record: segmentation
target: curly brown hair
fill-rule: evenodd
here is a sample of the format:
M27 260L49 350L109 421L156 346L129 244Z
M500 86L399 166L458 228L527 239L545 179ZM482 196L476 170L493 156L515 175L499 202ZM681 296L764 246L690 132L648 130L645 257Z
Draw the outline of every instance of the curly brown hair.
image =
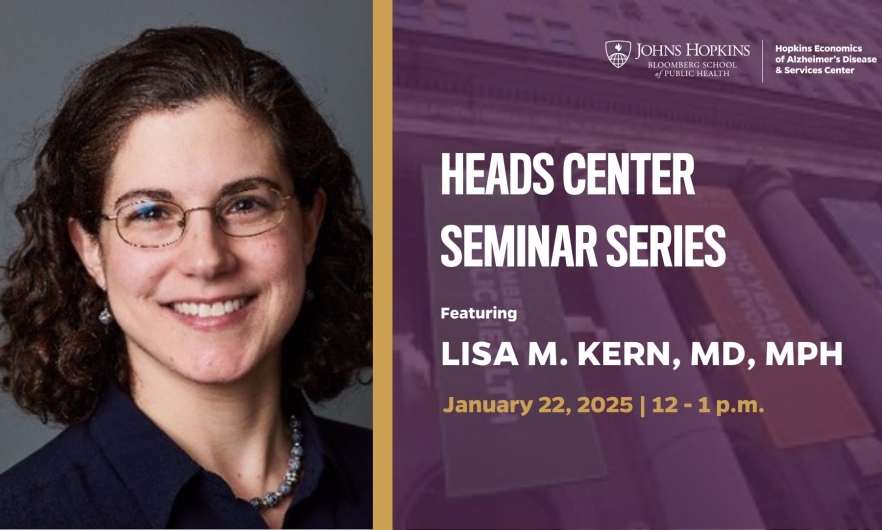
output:
M283 340L283 380L300 387L314 402L336 397L372 360L372 236L366 220L360 188L349 156L293 76L276 60L246 47L238 37L220 30L194 26L144 31L136 40L91 64L72 86L34 163L35 189L14 211L23 229L23 240L7 261L6 285L0 297L0 308L6 332L0 351L1 382L21 407L47 421L72 424L88 420L108 384L129 388L129 369L122 330L117 325L103 326L97 318L107 298L86 272L68 236L68 219L77 219L92 236L98 233L100 210L109 170L127 127L145 112L173 109L214 98L224 98L271 129L283 162L287 164L301 208L308 212L319 187L327 196L327 206L312 262L307 271L307 285L316 296L302 307L295 324Z

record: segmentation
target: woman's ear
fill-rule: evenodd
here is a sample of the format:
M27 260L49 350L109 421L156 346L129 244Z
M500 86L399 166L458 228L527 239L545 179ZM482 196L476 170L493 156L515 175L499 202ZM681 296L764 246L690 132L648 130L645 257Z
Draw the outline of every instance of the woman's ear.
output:
M303 235L307 265L311 263L326 207L326 195L322 188L318 188L315 193L313 200L312 208L307 212L303 212Z
M69 237L87 271L101 289L106 291L106 284L100 245L98 237L88 233L79 220L69 218L67 224Z

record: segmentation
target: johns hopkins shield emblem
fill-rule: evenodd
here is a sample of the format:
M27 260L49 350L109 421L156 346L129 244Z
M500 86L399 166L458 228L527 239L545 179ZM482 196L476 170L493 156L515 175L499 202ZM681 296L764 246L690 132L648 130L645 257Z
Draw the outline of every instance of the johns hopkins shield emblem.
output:
M622 40L613 40L605 42L605 48L607 56L611 63L617 68L621 68L626 62L629 59L631 51L631 42Z

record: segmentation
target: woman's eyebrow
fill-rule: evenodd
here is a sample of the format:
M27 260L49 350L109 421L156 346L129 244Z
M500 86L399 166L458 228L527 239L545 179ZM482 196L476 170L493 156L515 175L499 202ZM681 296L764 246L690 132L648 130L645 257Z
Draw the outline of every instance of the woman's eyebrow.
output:
M228 183L221 188L219 196L224 196L241 192L257 188L260 184L265 185L282 192L280 184L274 180L267 177L259 176L251 176ZM174 198L173 194L167 189L148 188L140 188L128 191L119 197L114 204L114 208L119 208L121 204L128 202L136 198L143 198L160 201L173 202Z
M152 200L167 201L173 201L173 195L169 190L163 189L149 189L143 188L128 191L119 197L114 204L114 208L120 207L120 205L130 201L135 198L144 198Z
M255 188L262 184L270 187L282 193L281 187L278 182L266 177L260 176L251 176L227 184L222 187L220 192L220 196L224 196L237 193Z

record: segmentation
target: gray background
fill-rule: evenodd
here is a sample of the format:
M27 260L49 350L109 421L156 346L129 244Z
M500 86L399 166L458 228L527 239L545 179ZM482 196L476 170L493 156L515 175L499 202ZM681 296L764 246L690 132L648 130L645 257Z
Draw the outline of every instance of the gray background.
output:
M29 155L36 129L48 123L61 103L63 93L81 67L136 37L144 29L188 24L205 25L229 30L240 36L249 47L268 53L281 61L296 76L336 132L342 145L349 151L360 176L370 212L372 192L372 113L372 9L370 1L194 1L124 2L105 0L62 2L14 0L0 2L0 167L4 174L0 191L0 258L3 262L21 233L12 213L13 206L27 194L31 185L30 159L17 165L11 162ZM0 391L0 473L58 434L59 428L45 425L19 411L7 394ZM318 412L347 422L371 426L371 387L356 387Z

